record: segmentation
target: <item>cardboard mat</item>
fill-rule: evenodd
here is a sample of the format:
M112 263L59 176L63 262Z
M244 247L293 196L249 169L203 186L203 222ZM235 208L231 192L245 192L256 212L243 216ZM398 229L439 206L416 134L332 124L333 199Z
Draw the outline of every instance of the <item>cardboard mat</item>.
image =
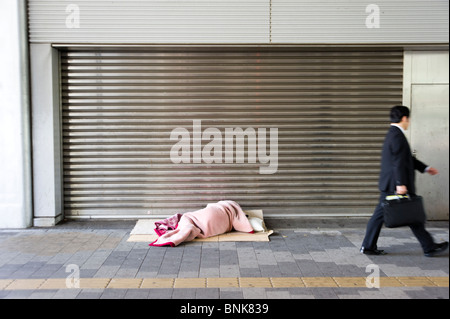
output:
M244 241L257 242L269 242L269 237L273 232L272 230L268 230L263 221L264 232L256 232L252 234L234 231L216 236L202 239L198 238L194 239L193 242L240 242ZM158 239L158 235L154 232L155 222L162 220L162 218L157 219L139 219L131 232L127 242L147 242L151 243ZM249 210L244 212L250 217L257 217L264 220L262 210Z

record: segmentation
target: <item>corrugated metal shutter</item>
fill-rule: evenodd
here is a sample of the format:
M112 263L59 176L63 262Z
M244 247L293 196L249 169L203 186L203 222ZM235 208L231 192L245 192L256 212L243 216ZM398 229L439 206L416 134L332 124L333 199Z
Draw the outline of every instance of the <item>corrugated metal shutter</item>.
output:
M318 49L247 47L162 47L158 48L74 48L61 50L64 165L65 211L66 217L147 216L147 210L152 215L164 215L192 210L221 199L233 199L248 209L263 209L267 216L304 215L351 215L371 213L378 198L377 186L380 150L388 124L388 109L402 101L402 84L403 54L401 50L377 49ZM170 157L170 151L176 141L170 139L171 131L177 128L186 128L193 138L193 122L201 120L202 129L217 128L224 136L225 128L278 128L278 166L275 174L260 174L261 162L227 164L186 163L174 164Z

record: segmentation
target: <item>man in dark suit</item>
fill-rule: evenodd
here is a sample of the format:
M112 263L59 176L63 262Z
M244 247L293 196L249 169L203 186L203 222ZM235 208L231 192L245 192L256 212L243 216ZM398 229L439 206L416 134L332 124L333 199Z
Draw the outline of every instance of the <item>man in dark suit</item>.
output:
M380 178L379 179L379 188L381 192L380 201L368 223L365 237L361 249L361 253L372 255L382 255L387 254L382 250L377 250L377 243L380 232L384 222L384 215L382 203L386 196L396 194L408 194L411 196L415 196L415 170L432 175L439 174L435 168L430 167L413 157L407 140L404 133L408 129L410 112L408 108L404 106L396 106L391 109L391 126L385 138L382 153ZM426 257L431 257L443 252L448 248L448 242L437 244L426 229L424 224L417 224L409 226L420 243Z

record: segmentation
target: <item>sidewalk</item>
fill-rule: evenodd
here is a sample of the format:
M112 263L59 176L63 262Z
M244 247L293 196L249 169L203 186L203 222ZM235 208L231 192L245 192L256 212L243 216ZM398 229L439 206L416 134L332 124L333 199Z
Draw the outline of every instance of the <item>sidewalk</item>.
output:
M383 228L378 246L390 253L385 256L369 256L358 253L365 231L365 220L355 221L342 219L334 222L306 222L299 220L267 220L268 227L275 231L268 242L207 242L187 243L175 248L165 247L149 247L147 243L126 242L136 221L70 221L52 228L35 228L23 230L0 230L0 298L66 298L70 299L89 298L123 299L128 298L165 299L394 299L449 298L449 260L447 251L443 256L432 258L424 257L418 243L409 228L391 229ZM448 222L431 222L426 225L437 242L449 240ZM380 276L380 288L367 288L365 278L374 276L378 269Z

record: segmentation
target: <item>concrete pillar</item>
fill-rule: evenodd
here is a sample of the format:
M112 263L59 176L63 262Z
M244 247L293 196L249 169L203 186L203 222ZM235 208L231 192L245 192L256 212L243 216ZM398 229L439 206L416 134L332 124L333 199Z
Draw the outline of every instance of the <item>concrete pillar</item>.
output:
M26 14L26 1L20 0L1 0L0 5L0 132L0 228L24 228L32 226L32 198L31 165L30 118L29 86L27 29Z

